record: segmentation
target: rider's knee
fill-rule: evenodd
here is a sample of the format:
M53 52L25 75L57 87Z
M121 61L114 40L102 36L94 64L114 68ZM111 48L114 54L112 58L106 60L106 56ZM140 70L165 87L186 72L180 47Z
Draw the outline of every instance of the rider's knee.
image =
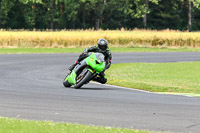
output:
M107 80L106 78L97 77L96 76L93 80L98 82L102 84L104 84L108 81Z
M102 79L101 83L104 84L108 81L107 80L105 77L104 79Z

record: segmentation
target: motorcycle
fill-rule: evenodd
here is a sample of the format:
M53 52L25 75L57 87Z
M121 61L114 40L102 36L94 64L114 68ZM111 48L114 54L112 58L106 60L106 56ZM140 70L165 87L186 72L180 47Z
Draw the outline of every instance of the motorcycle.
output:
M75 67L65 78L63 82L63 85L66 87L70 87L74 85L74 89L75 88L77 89L82 87L83 85L88 83L95 77L105 69L105 62L104 60L105 56L101 53L91 53L88 57L83 60L78 64Z

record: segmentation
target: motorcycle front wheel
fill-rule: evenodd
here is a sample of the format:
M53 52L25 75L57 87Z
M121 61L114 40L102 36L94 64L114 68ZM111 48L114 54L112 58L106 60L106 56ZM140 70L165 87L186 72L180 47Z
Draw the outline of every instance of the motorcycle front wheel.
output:
M81 79L82 80L80 80L74 85L74 89L75 88L77 89L81 87L90 80L93 74L93 73L88 70L87 71L83 76Z

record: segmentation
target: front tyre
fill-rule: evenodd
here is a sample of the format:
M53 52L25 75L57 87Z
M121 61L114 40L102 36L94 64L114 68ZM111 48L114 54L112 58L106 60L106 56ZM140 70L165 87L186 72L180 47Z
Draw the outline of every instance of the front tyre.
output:
M81 80L77 83L74 85L74 88L78 89L79 88L83 86L84 84L90 80L93 74L93 73L88 70L86 74L85 75L82 80Z

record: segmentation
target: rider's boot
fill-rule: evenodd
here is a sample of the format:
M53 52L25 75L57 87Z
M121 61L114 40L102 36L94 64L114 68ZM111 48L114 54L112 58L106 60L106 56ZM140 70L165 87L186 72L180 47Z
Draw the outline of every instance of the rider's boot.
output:
M80 63L80 62L77 61L69 67L69 70L72 71L76 65Z
M105 84L107 81L107 79L102 77L97 77L97 76L91 80L96 81L102 84Z

